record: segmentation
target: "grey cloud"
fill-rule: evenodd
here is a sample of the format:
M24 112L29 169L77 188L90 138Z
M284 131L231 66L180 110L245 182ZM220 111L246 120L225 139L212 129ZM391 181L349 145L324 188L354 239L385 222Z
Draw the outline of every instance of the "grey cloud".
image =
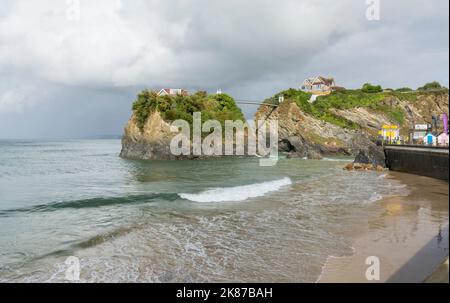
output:
M298 86L305 77L318 74L335 77L339 85L356 88L368 80L390 87L409 86L416 87L428 81L437 80L448 86L448 0L381 1L381 21L369 23L365 18L365 0L332 1L328 0L240 1L111 1L107 0L81 1L81 19L77 22L67 20L65 1L51 0L27 1L0 0L0 137L74 137L121 133L124 124L130 114L130 105L138 90L143 88L176 87L214 91L219 87L238 98L261 100L282 89ZM251 117L255 107L245 107L246 116Z

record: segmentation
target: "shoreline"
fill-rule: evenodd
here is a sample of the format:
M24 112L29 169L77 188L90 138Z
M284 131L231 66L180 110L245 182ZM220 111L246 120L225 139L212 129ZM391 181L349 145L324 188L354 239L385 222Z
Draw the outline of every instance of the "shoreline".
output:
M447 258L447 260L440 265L433 273L432 275L425 280L425 283L449 283L449 258Z
M448 182L425 177L390 171L386 177L404 183L410 191L407 196L391 196L385 197L375 203L375 214L367 217L366 222L362 222L355 233L347 235L351 239L353 251L352 255L340 256L329 256L323 266L322 271L316 282L321 283L383 283L411 282L416 283L425 282L448 258L448 220L449 216L448 189ZM368 281L365 274L370 264L366 265L367 257L376 256L380 262L380 279L376 281Z

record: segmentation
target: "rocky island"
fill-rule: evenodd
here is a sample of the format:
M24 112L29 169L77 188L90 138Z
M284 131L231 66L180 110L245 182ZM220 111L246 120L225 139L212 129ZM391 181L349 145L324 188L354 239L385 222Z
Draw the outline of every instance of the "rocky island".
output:
M171 132L171 127L170 123L179 119L188 121L192 128L193 118L193 113L198 112L202 112L202 121L213 119L223 123L227 120L245 120L243 115L233 98L225 94L221 94L209 95L205 92L198 92L190 96L186 94L164 95L162 96L153 91L145 90L138 94L137 100L133 104L133 114L125 129L125 133L122 139L122 150L120 156L124 158L132 159L151 160L177 160L192 159L195 157L175 156L170 152L170 143L172 139L176 134Z

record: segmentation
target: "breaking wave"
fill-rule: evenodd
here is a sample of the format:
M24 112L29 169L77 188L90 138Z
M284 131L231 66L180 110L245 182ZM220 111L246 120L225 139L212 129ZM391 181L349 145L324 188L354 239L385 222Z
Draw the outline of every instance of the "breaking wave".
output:
M7 217L14 214L24 213L47 212L56 211L60 209L72 209L95 208L109 206L131 204L141 204L150 203L163 200L164 201L174 201L178 199L178 195L174 193L152 193L154 194L135 195L116 197L102 197L69 201L65 201L46 204L32 206L23 208L6 210L0 211L0 217Z
M222 188L217 188L209 190L196 194L188 194L184 193L178 194L181 198L195 202L203 203L220 202L235 202L244 201L248 199L253 198L264 196L268 193L280 190L282 187L287 186L292 184L291 179L287 177L279 180L272 181L241 186Z

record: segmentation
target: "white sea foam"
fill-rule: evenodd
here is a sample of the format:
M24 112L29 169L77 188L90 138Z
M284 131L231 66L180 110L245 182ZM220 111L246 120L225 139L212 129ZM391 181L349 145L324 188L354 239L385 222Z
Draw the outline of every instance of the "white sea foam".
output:
M322 159L324 160L322 161L338 162L349 162L349 160L347 159L331 158L328 158L326 157Z
M382 195L375 192L374 192L369 199L370 202L375 202L379 201L383 199L383 196Z
M179 194L180 197L194 202L204 203L219 202L231 202L244 201L251 198L260 197L265 195L270 192L278 191L285 186L291 185L292 183L291 179L286 177L282 179L278 180L241 186L224 188L217 188L209 190L196 194L189 194L183 193Z

